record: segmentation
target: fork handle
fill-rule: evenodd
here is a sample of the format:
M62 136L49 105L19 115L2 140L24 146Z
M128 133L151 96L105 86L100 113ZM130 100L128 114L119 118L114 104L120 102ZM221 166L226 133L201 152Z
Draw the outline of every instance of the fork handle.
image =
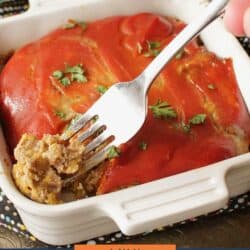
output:
M230 0L213 0L202 14L188 25L177 37L170 42L168 46L165 47L162 51L147 67L137 79L137 82L143 90L145 94L147 93L154 80L162 70L167 63L189 42L195 37L209 24L213 21L220 16L221 12L229 1Z

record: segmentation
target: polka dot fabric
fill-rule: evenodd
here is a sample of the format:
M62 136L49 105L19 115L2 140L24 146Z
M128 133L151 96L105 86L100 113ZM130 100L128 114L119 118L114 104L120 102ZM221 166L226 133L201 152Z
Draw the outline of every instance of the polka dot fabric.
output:
M11 0L0 0L0 16L6 17L11 15L20 13L27 10L28 8L28 1L26 0L19 0L15 1Z
M33 241L37 241L35 237L30 234L22 223L20 218L17 213L11 201L7 199L3 192L0 189L0 225L5 227L17 233L26 237ZM227 206L213 213L208 214L197 218L193 218L189 220L169 226L162 228L157 229L153 231L160 231L165 230L170 227L174 227L183 224L194 222L208 216L210 217L222 214L232 213L236 210L242 210L250 207L250 192L248 193L234 198L230 200ZM24 11L28 9L28 0L0 0L0 16L6 16L19 13ZM118 232L113 234L101 237L84 242L89 245L111 243L118 241L116 240L128 239L133 238L124 235L120 232ZM250 56L250 39L245 37L243 38L238 38L242 45ZM151 232L145 232L143 235L151 234L152 230ZM69 245L65 247L71 248L71 246ZM138 237L138 235L132 237Z
M12 203L6 197L2 191L0 191L0 225L5 227L17 233L26 237L33 241L37 241L35 237L30 234L22 223ZM215 212L196 218L192 218L188 220L169 226L161 228L154 230L155 231L162 231L167 229L167 228L185 224L196 221L208 216L212 217L217 215L231 213L237 210L242 210L250 207L250 192L248 193L234 198L230 200L227 206ZM138 236L129 237L124 235L120 232L118 232L113 234L100 237L82 243L93 245L93 244L112 243L118 240L126 239L130 239ZM146 232L143 235L151 234L153 231Z

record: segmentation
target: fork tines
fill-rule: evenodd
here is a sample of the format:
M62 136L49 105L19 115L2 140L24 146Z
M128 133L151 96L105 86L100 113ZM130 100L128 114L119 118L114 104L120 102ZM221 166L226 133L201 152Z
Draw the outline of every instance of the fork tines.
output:
M84 167L80 170L74 175L70 177L65 179L62 186L66 186L74 181L82 177L90 170L94 167L97 166L107 158L108 151L110 147L110 143L114 140L114 136L108 134L107 130L105 125L101 123L101 121L98 116L89 116L84 114L80 118L76 118L67 129L62 136L62 140L68 140L75 137L86 146L85 150L84 161Z

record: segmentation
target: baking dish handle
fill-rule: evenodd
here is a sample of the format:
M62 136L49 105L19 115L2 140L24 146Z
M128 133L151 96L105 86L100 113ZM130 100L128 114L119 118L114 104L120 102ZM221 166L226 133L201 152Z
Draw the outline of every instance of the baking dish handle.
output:
M104 207L109 216L114 220L124 234L129 235L133 235L164 226L185 220L189 218L193 218L219 209L225 206L229 199L229 194L225 179L225 169L218 169L218 167L213 169L209 168L205 171L200 169L161 180L129 189L121 196L119 192L115 193L111 200Z

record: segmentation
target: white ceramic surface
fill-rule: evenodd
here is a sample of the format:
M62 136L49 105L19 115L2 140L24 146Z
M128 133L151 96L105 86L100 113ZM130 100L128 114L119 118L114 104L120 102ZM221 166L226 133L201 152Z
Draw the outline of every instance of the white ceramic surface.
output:
M2 133L0 133L0 183L1 187L10 200L14 203L25 225L37 238L49 244L60 245L77 242L121 230L124 234L132 235L210 212L223 207L230 197L243 193L250 190L250 153L227 160L202 168L109 194L55 206L38 204L24 197L16 188L12 181L10 174L10 162L7 154L6 147ZM0 20L0 54L19 47L44 35L65 22L70 18L89 21L115 15L133 14L146 11L166 15L175 16L187 22L203 10L206 1L196 0L137 0L32 0L32 6L29 11L21 15ZM235 38L224 29L222 22L216 21L202 33L202 38L207 48L220 56L233 58L234 65L239 86L248 109L250 110L250 93L249 84L250 60Z

